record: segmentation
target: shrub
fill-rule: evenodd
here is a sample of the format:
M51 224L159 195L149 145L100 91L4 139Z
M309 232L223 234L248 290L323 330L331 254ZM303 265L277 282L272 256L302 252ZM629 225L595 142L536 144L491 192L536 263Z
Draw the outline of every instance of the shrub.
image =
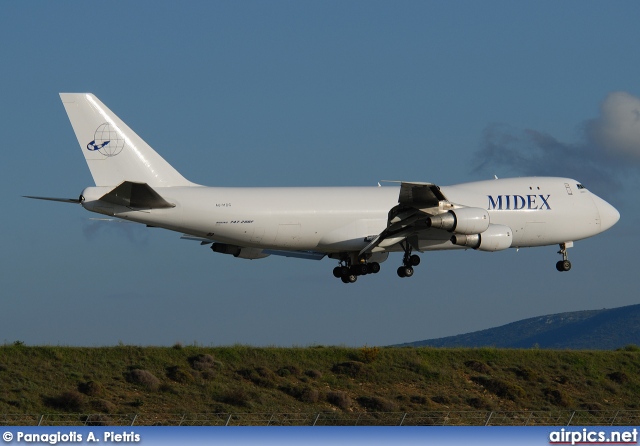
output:
M93 410L98 412L107 413L114 413L116 410L116 405L106 400L102 399L97 399L91 401L90 405Z
M174 385L170 383L162 383L159 387L159 391L161 392L170 394L175 395L180 395L180 390L176 389Z
M145 387L150 390L158 390L160 383L159 379L150 372L146 370L135 368L125 373L125 378L128 382L141 385Z
M341 391L331 391L327 393L326 398L327 402L343 410L349 409L352 403L351 399L345 392Z
M300 394L298 398L301 402L313 404L317 403L319 400L319 391L314 388L305 386Z
M523 397L525 393L524 389L516 385L511 384L502 380L484 376L477 376L471 378L472 381L482 386L489 391L502 398L506 398L514 401L518 398Z
M183 369L179 366L171 366L166 368L166 376L170 379L174 381L179 383L186 384L194 382L194 377L187 371Z
M276 372L279 376L284 377L292 375L298 377L301 373L301 371L297 366L293 365L289 365L281 368Z
M444 405L447 405L451 403L451 401L448 396L442 395L437 395L433 397L432 396L431 400L436 403Z
M305 371L305 375L311 378L315 379L319 379L323 376L321 372L317 370L312 370L314 369Z
M249 393L244 389L240 387L235 387L237 388L230 389L223 393L221 400L224 403L242 407L250 407L251 403L251 398Z
M268 388L272 388L276 387L275 376L273 372L267 368L263 367L257 367L253 369L241 369L236 372L237 373L244 378L249 380L255 384L262 387Z
M362 359L364 363L370 363L374 362L377 358L379 354L380 350L379 347L373 346L375 347L367 347L366 345L360 349Z
M538 377L537 373L533 370L529 368L523 367L515 367L517 368L508 369L511 371L517 376L525 381L530 382L535 381Z
M566 384L570 382L570 378L565 375L563 375L556 377L554 380L560 384Z
M411 403L416 404L423 405L428 404L428 400L425 396L419 395L412 395L409 400Z
M204 370L200 372L200 377L205 380L210 380L214 378L215 378L216 374L213 370Z
M634 352L640 352L640 347L636 345L632 344L630 344L618 349L617 350L617 351Z
M357 361L348 361L343 363L335 364L332 368L332 372L338 374L342 374L347 375L354 378L365 373L365 364L361 362Z
M629 382L629 378L627 374L623 372L617 371L606 375L609 379L619 384L624 384L628 382Z
M199 371L208 370L223 365L218 361L216 361L212 355L208 354L199 354L188 359L190 363L192 368Z
M288 385L280 387L280 390L302 402L307 403L317 403L319 399L319 394L318 390L307 385L297 386Z
M472 407L476 409L492 409L492 405L484 399L480 397L471 397L466 400L467 404Z
M464 363L466 367L467 367L479 373L485 374L489 374L492 370L488 365L483 362L475 360L469 360Z
M592 414L596 414L601 411L603 410L601 405L599 403L595 402L585 402L580 405L580 407L588 411Z
M558 406L567 407L571 405L571 401L569 397L562 392L562 391L558 389L554 389L546 388L543 392L547 400L554 404Z
M381 397L375 396L362 396L357 398L357 402L363 407L367 409L372 411L387 412L393 412L398 410L397 405L391 401Z
M141 407L144 405L144 401L140 398L136 398L135 400L128 404L130 405L137 408Z
M81 411L84 404L84 399L83 395L76 391L67 391L53 397L49 397L45 398L45 404L51 407L58 409L70 411Z
M78 384L78 390L85 395L94 397L102 395L104 389L100 383L95 381L89 381L87 382L82 382Z

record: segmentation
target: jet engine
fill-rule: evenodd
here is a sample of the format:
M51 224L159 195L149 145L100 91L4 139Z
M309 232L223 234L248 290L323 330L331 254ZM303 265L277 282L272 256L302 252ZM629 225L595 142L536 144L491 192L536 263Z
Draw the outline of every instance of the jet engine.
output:
M456 245L463 246L483 251L495 251L507 249L512 245L512 231L510 227L504 225L494 224L490 224L486 231L479 234L473 234L469 235L461 234L454 234L451 238L451 242Z
M482 233L486 231L490 224L489 214L486 210L479 208L461 208L452 210L426 218L426 223L428 227L442 229L460 234L465 234L470 235Z
M221 243L212 243L211 249L215 252L232 255L237 258L250 259L259 259L264 258L269 256L269 254L264 254L262 249L255 248L251 248L243 247Z

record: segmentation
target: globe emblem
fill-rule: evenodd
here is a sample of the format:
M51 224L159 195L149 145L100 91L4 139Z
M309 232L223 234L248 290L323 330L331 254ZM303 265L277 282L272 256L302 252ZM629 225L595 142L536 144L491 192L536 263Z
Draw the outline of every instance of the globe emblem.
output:
M90 151L98 151L103 155L107 157L112 157L118 155L123 149L125 145L125 141L122 135L117 131L115 127L108 123L102 123L96 130L94 136L94 140L87 145L87 149Z

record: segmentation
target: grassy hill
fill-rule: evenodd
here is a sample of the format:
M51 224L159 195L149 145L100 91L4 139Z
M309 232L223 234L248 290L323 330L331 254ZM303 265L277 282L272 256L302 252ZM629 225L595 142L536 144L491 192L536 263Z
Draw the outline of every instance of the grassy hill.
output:
M619 308L562 313L531 318L512 323L499 327L456 336L407 343L401 346L464 347L482 347L489 346L505 348L528 348L535 347L557 349L583 349L602 350L619 348L631 344L640 345L640 305L632 305Z
M226 413L401 412L414 412L440 410L532 410L585 409L590 411L640 408L640 351L633 346L619 351L572 351L475 349L393 348L365 348L357 349L330 347L291 348L254 348L242 346L209 348L175 346L171 348L121 346L105 348L31 347L17 344L0 346L0 414L85 413L100 413L106 421L119 414L140 413Z

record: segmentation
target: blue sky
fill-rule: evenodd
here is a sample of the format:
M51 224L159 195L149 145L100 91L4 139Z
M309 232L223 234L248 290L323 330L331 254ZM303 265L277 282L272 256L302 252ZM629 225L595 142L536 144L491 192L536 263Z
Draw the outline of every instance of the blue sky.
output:
M463 333L549 313L614 307L638 303L637 266L639 214L637 192L640 167L640 128L624 119L640 108L639 4L635 2L533 1L376 2L372 1L147 2L68 2L3 2L0 8L0 111L3 139L0 186L4 207L0 245L0 342L24 341L28 344L95 345L249 344L256 345L385 345ZM93 182L57 93L93 92L190 181L217 186L364 186L386 179L433 182L444 185L499 176L570 175L621 210L621 221L608 232L576 244L569 254L574 267L568 275L556 272L557 246L494 253L460 252L427 253L412 279L399 279L394 272L401 258L393 254L381 272L347 287L330 274L335 262L274 258L246 261L218 254L165 230L90 221L92 215L78 206L27 200L20 195L75 197ZM615 145L607 129L625 132L626 152Z

